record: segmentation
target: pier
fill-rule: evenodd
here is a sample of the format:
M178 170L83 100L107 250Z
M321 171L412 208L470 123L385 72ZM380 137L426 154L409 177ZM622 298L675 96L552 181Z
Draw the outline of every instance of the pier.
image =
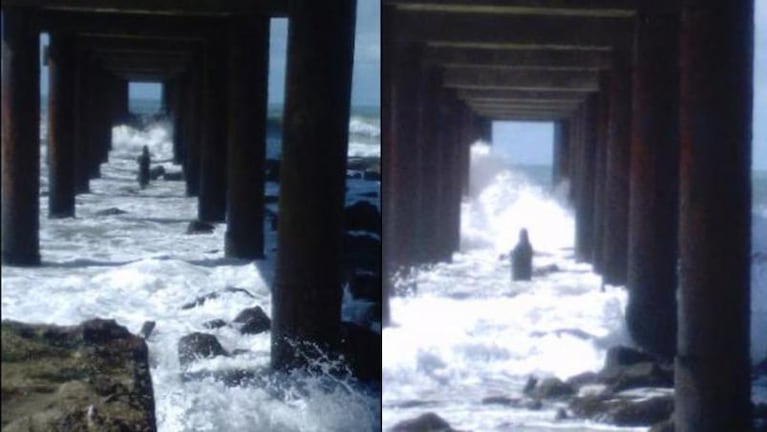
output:
M10 0L3 3L2 60L2 264L34 267L41 264L39 231L40 167L40 34L45 31L51 36L46 58L49 67L48 142L50 165L49 218L75 217L75 195L89 192L89 180L100 176L99 168L109 155L112 126L128 117L128 86L130 82L162 82L163 104L174 124L174 160L183 165L187 195L198 198L198 218L206 222L227 222L225 253L230 258L259 259L264 257L264 180L266 134L269 18L287 17L291 26L285 103L276 278L273 288L272 366L278 370L300 366L317 353L301 351L295 340L330 349L338 348L342 291L343 215L356 1L343 0L319 7L315 1L261 1L233 0L184 3L168 0L135 3L119 1Z
M750 426L749 329L750 178L753 39L753 0L660 2L648 0L480 0L383 0L382 55L383 238L385 299L393 293L393 275L417 265L446 261L459 249L460 203L467 190L469 147L477 139L488 141L491 121L545 121L554 123L554 182L568 181L575 215L575 258L593 265L606 284L628 286L627 327L639 347L663 359L675 358L676 431L748 430Z

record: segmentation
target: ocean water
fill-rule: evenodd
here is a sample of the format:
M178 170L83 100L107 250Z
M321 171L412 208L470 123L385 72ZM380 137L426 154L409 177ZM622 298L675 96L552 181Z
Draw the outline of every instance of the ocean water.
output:
M581 420L554 420L559 403L548 403L538 412L480 403L488 396L520 396L528 376L567 378L581 372L601 369L608 346L631 343L623 322L627 295L625 287L609 286L600 291L600 277L592 272L590 265L575 263L573 255L574 224L572 210L566 205L566 186L551 187L551 167L518 166L493 154L490 147L479 143L472 148L471 198L463 202L461 250L453 255L453 262L418 268L410 278L400 280L397 287L408 287L411 294L391 299L392 325L383 331L383 426L385 431L398 422L431 411L445 418L455 429L479 431L551 431L644 430L648 428L619 428ZM755 204L752 326L754 359L767 356L767 341L759 338L767 332L767 206ZM556 264L558 271L526 282L511 282L507 252L514 246L521 227L528 229L535 252L534 269ZM754 383L754 400L767 401L767 381Z
M260 372L269 362L269 334L242 335L228 327L210 331L201 324L219 318L229 321L244 308L258 305L271 314L271 285L274 275L276 234L266 227L266 260L252 262L225 258L223 252L225 224L218 224L212 234L185 235L187 222L196 218L196 199L184 197L184 182L153 181L145 191L137 188L135 159L144 144L148 146L154 162L173 172L181 169L172 163L171 127L161 122L140 130L121 125L113 128L113 149L108 163L102 165L102 179L91 180L91 193L76 196L76 219L47 219L47 172L45 144L41 147L41 253L44 266L36 268L2 267L2 317L7 319L68 325L96 317L113 318L133 332L138 332L144 321L152 320L158 323L148 342L159 432L203 431L380 431L380 388L319 373L259 383L228 386L215 378L217 374L243 369ZM247 352L234 356L200 360L183 370L178 362L177 340L194 331L213 333L227 350L242 349ZM376 328L376 324L358 320L371 305L345 294L343 318ZM380 191L380 182L349 179L347 202L357 201L361 194ZM180 306L200 296L228 287L245 288L252 296L228 292L193 309L184 310ZM374 157L380 154L377 142L359 146L359 151ZM269 152L279 155L279 136L269 135ZM95 212L114 207L127 213L100 217ZM364 136L375 135L375 123L354 126L354 118L350 127L364 127ZM278 194L278 184L267 183L268 194ZM184 379L187 373L207 376L200 379ZM47 136L43 112L41 137ZM144 113L155 112L157 102Z

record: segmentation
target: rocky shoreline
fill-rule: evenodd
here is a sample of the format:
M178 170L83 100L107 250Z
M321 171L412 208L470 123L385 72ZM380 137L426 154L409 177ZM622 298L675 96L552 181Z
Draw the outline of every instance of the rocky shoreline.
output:
M602 370L585 372L571 377L564 381L553 377L542 379L530 376L521 394L491 395L484 398L480 403L505 406L516 409L540 410L549 409L555 412L552 420L580 419L622 427L649 427L648 432L673 432L674 391L674 372L672 363L660 361L649 355L629 347L619 346L608 349L605 363ZM389 432L462 432L453 427L436 413L428 412L417 417L399 422ZM754 432L767 432L767 404L756 404L754 408ZM753 374L765 373L756 367Z

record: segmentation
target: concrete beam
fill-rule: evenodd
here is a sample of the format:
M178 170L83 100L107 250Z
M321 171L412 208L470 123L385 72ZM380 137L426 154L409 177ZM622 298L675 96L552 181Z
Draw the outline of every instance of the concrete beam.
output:
M209 0L192 2L180 0L132 0L128 2L121 0L8 0L3 2L4 7L30 7L48 10L81 11L108 13L159 14L165 15L210 16L224 16L234 14L254 13L258 14L267 13L274 16L287 16L289 2L284 0Z
M197 41L145 37L147 38L107 36L84 36L82 35L77 38L78 47L89 49L99 52L103 51L108 52L133 53L138 54L159 53L174 54L188 53L201 50L201 43Z
M506 88L513 89L548 90L571 89L577 89L583 91L598 91L598 75L594 72L537 71L500 70L486 70L468 67L463 68L452 68L445 71L444 78L444 85L448 87L475 89L487 88L494 89Z
M540 90L490 89L480 89L461 89L457 91L458 97L465 100L487 98L516 99L542 99L571 100L575 102L581 102L587 97L588 91L573 89Z
M438 1L418 0L384 0L384 4L393 5L399 10L430 12L470 13L527 15L611 17L629 17L634 15L636 7L636 0L580 0L576 2L565 0L483 0L479 1L459 0L442 0Z
M164 38L174 40L198 40L208 37L212 37L225 31L228 21L224 18L189 16L182 17L176 16L116 14L100 14L66 11L44 11L35 15L35 22L41 31L72 31L82 35L100 36L149 37Z
M394 36L400 41L424 41L430 46L470 47L479 48L528 48L609 50L613 47L626 48L630 46L633 27L633 21L625 18L607 18L552 16L543 17L533 16L466 14L435 12L429 14L401 11L396 15L397 31Z
M447 66L468 66L531 68L542 69L561 69L565 68L578 69L602 69L610 67L610 53L606 51L592 50L557 50L535 49L482 49L439 47L431 47L427 49L424 59L425 62Z

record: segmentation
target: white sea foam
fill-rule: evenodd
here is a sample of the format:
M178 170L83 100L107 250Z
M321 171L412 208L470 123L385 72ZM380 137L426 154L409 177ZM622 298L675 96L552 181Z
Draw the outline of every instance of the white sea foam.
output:
M368 119L357 117L351 117L349 125L349 132L353 134L371 137L380 137L380 127Z
M244 349L250 352L233 357L199 361L189 371L223 371L241 368L256 369L267 366L269 359L269 334L242 335L228 327L215 330L204 329L203 322L218 318L231 321L240 310L257 304L270 314L276 233L266 227L267 260L251 262L223 258L225 224L218 224L213 234L184 235L187 223L196 217L196 199L184 197L184 182L155 181L145 190L138 189L135 158L146 144L154 161L163 161L168 169L180 169L170 163L172 145L168 129L162 123L141 131L123 125L113 129L114 141L109 163L102 165L102 179L91 180L91 192L76 197L76 218L47 220L47 197L41 197L41 254L45 265L37 269L2 266L2 318L66 325L97 317L112 318L136 333L147 319L156 321L156 328L148 341L158 424L160 432L203 431L364 431L380 429L380 400L365 390L351 385L327 387L323 375L304 377L299 385L284 384L286 391L296 393L291 399L276 398L262 386L226 386L212 378L183 381L176 351L179 338L193 331L215 333L226 350ZM180 307L200 296L232 286L247 289L253 297L239 293L224 293L200 306L185 310ZM379 189L373 181L350 185L349 201L361 199L354 194ZM348 318L361 320L364 305L351 300L343 306ZM115 206L128 213L98 217L95 212ZM41 179L47 185L47 168L43 164ZM266 189L276 193L278 186L270 183Z
M437 412L458 429L490 431L621 430L625 429L574 420L554 422L556 404L537 412L481 404L483 398L496 395L519 396L528 375L567 377L602 366L607 347L619 344L632 344L625 328L624 315L628 292L622 287L600 287L600 277L593 273L589 265L575 263L573 257L574 224L571 210L562 206L568 185L559 185L553 194L509 168L509 161L496 157L489 146L479 143L472 147L471 198L463 203L461 252L454 254L452 262L417 269L410 279L401 281L399 286L415 287L415 294L393 299L391 304L394 326L383 331L384 405L384 430L399 421L429 411ZM528 282L510 282L509 258L504 257L517 241L518 230L527 227L535 252L534 267L554 264L561 270ZM759 328L752 339L754 350L760 350L766 342L757 336L765 334L767 262L754 266L754 328ZM755 248L763 251L767 218L754 224ZM754 389L767 399L766 383Z

